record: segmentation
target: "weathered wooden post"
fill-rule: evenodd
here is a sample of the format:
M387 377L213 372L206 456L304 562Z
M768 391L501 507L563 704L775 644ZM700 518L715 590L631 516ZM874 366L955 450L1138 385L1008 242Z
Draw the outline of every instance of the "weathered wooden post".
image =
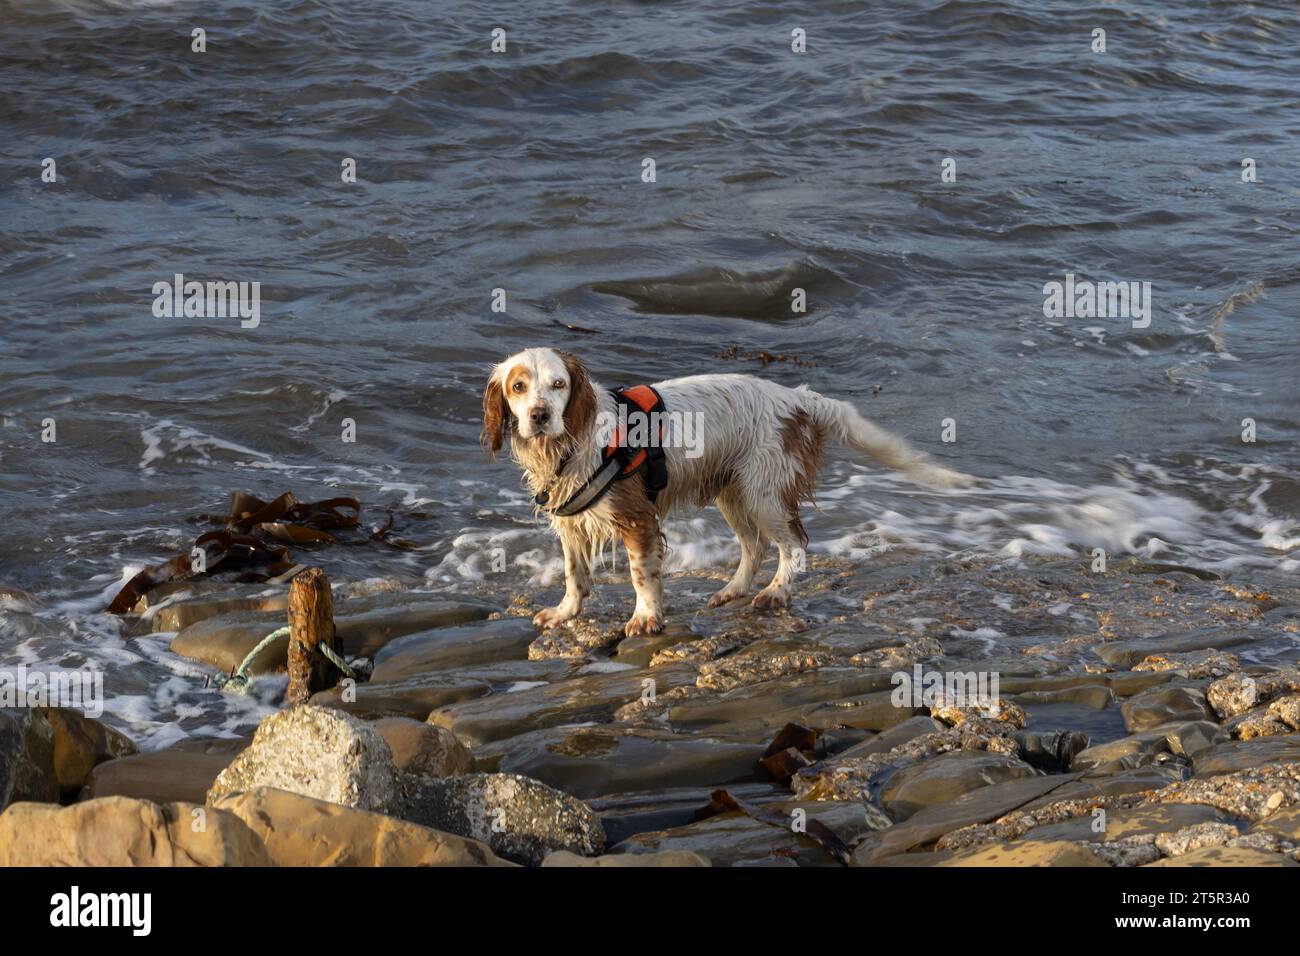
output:
M334 628L331 587L327 576L320 568L310 568L296 575L291 581L288 602L288 617L290 632L288 651L289 685L285 701L290 705L305 704L315 692L335 686L340 672L318 649L317 645L323 640L342 658L342 645Z

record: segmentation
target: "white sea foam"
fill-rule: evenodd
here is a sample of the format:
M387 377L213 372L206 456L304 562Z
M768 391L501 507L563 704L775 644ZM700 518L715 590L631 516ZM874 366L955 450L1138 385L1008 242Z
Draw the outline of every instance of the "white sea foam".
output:
M166 461L173 462L182 461L203 464L212 464L214 455L225 452L251 459L248 463L260 462L264 464L272 461L271 456L239 444L223 440L188 426L179 424L168 419L163 419L142 428L140 434L145 447L141 455L139 467L146 473L151 473L155 463Z
M1270 514L1262 497L1269 481L1249 472L1207 476L1253 489L1235 498L1248 506L1208 509L1189 496L1164 468L1137 463L1111 483L1082 485L1038 477L1014 475L982 480L973 488L941 491L917 487L900 476L848 465L829 476L804 520L811 537L809 551L858 562L870 561L896 548L939 555L982 554L1017 560L1031 556L1092 558L1093 549L1103 549L1109 559L1130 555L1182 563L1222 571L1245 566L1295 571L1300 558L1300 527L1295 520ZM524 524L506 530L468 529L456 536L428 579L443 582L492 580L491 555L505 553L506 579L547 587L563 580L561 549L547 525L527 512L517 516ZM734 537L714 509L670 518L665 524L668 572L729 567L739 558ZM625 559L620 550L604 567L615 572Z
M544 681L517 681L508 686L505 693L515 693L539 687L546 686L548 682Z

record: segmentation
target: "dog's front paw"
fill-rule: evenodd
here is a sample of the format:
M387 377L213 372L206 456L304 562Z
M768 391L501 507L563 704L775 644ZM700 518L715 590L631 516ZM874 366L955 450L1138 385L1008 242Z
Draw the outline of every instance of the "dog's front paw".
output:
M788 608L791 603L791 595L789 591L783 588L776 589L769 587L759 592L752 601L752 607L759 609L773 609Z
M532 619L535 626L544 630L566 622L574 618L576 614L561 606L546 608L536 613Z
M657 613L637 611L624 626L624 633L626 637L644 634L652 634L657 633L663 629L664 623L662 616Z

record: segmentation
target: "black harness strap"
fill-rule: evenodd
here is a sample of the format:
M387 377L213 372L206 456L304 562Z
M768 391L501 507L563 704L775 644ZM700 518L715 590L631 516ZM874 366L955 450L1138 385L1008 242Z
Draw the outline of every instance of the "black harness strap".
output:
M579 514L596 504L609 490L615 482L643 472L645 488L652 503L668 481L667 461L663 448L663 428L657 436L651 433L649 426L654 420L651 416L665 411L665 405L659 393L646 385L611 390L618 407L624 410L612 441L602 454L602 460L595 473L567 500L551 511L555 515L567 517ZM633 446L622 426L623 421L632 421L634 416L644 416L646 427L639 429L642 441ZM543 492L534 498L538 505L545 506L549 501L549 493Z

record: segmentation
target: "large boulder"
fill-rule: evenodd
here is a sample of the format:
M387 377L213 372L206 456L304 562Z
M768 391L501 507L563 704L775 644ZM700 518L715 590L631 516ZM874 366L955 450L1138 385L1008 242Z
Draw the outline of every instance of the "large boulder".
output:
M61 794L65 798L74 797L87 782L94 768L101 763L137 753L136 745L121 732L96 720L86 717L76 710L64 708L50 708L45 712L54 733L54 767Z
M75 804L65 808L47 804L21 803L13 805L0 816L0 866L272 866L261 839L234 815L186 803L158 805L148 801L121 797L109 797Z
M381 736L371 726L343 712L305 704L274 714L261 722L250 745L217 777L207 795L210 804L223 795L267 786L343 805L386 813L394 804L397 773L390 749Z
M251 791L219 797L213 807L239 817L262 839L272 860L279 866L512 866L482 843L381 814L325 802L278 789L260 788Z
M598 816L582 801L531 779L513 774L470 774L440 779L405 775L403 779L404 800L400 814L407 820L486 843L497 854L524 864L539 865L549 852L562 849L588 856L599 854L605 847L605 834Z
M2 708L0 712L0 809L19 801L57 801L59 797L59 785L55 770L55 733L44 711L36 708Z

